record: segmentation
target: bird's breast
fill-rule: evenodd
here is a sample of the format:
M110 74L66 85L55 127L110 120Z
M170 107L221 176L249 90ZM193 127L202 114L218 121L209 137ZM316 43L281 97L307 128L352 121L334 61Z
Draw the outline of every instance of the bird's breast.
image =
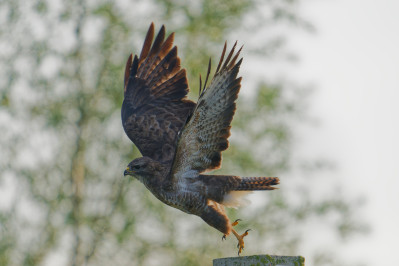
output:
M198 214L202 208L206 207L206 200L200 191L197 190L195 185L182 184L180 183L176 184L171 182L164 182L155 184L146 182L143 182L146 187L152 192L152 194L156 197L162 202L168 205L190 214Z
M165 192L160 195L161 196L160 200L162 201L166 204L187 213L192 214L197 214L200 209L205 205L206 205L206 201L203 198L199 193L184 191L167 191L169 192Z

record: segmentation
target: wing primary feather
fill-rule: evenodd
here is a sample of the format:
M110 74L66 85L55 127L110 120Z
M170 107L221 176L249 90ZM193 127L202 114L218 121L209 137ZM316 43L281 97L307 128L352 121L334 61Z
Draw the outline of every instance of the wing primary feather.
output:
M131 53L126 63L125 69L124 82L124 93L126 93L126 88L128 80L130 75L130 71L132 63L132 55Z
M170 34L163 44L161 48L159 56L162 58L167 54L168 54L171 49L173 45L174 37L174 32ZM176 57L177 55L177 51L176 52ZM177 49L177 47L175 48Z
M201 97L202 93L202 82L201 73L199 76L199 97Z
M203 89L203 91L205 91L206 85L208 81L209 76L211 71L211 58L209 59L208 68L207 75L205 81Z
M125 82L125 86L124 90L125 96L130 89L131 91L132 86L128 86L129 82L129 78L132 77L134 78L136 76L138 68L139 60L136 54L133 60L133 61L130 66L128 79L126 79L126 75L126 71L125 73L125 77L126 81ZM127 65L126 68L127 70Z
M207 83L210 75L211 69L211 57L209 60L207 73L206 77L203 88L202 86L202 82L201 75L200 76L199 98L200 96L201 98L204 93L205 92Z
M139 59L138 59L137 55L135 55L132 66L131 65L130 73L130 77L135 77L137 73L139 63Z
M150 52L149 55L150 58L159 52L160 50L165 37L165 28L163 24L158 34L155 39L155 40L153 44Z
M138 55L135 55L133 61L134 62L130 64L129 75L127 79L126 78L126 71L125 73L125 77L126 81L125 82L125 86L124 91L126 96L126 93L131 90L132 86L128 86L129 82L129 80L131 77L134 78L136 76L138 67L139 67L139 60L137 56ZM127 64L126 62L126 67L125 72L127 69Z
M166 27L162 26L157 35L152 45L149 52L147 53L147 57L141 62L140 60L140 67L138 71L137 76L141 78L148 81L149 76L151 75L155 67L158 65L162 58L162 55L167 54L169 51L168 47L172 46L171 40L173 42L174 35L168 37L167 42L164 43L165 33L165 28ZM151 42L150 45L151 46Z
M241 58L234 67L233 70L233 71L238 73L239 69L240 66L243 60L243 58Z
M224 65L223 65L222 69L226 68L233 54L237 44L237 41L236 41L229 54L225 61Z
M229 65L228 68L229 69L233 68L235 64L235 62L240 54L241 51L243 47L242 45L241 47L236 54Z
M154 23L152 22L147 33L143 46L142 50L140 54L139 60L139 64L141 64L147 56L150 50L152 41L154 36Z
M227 46L227 42L225 42L221 57L219 61L218 66L216 70L215 75L219 72L221 65L223 61Z
M171 96L171 94L175 95L180 95L181 97L185 97L188 91L188 86L186 78L186 73L184 69L181 69L171 78L153 89L153 94L155 97L159 97L168 95Z
M160 83L164 82L163 78L167 77L168 78L172 77L180 68L180 60L177 56L177 49L176 45L173 49L169 50L169 51L148 75L147 78L147 83L151 83L152 82L156 87ZM154 89L151 90L154 91Z

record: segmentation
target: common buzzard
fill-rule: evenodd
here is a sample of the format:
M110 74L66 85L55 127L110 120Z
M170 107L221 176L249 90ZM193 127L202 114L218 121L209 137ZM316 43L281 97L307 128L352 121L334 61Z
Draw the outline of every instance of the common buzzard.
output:
M235 52L236 43L226 57L226 43L210 86L206 86L211 68L211 60L203 87L200 79L200 95L197 103L187 99L188 85L185 69L181 69L176 45L173 48L174 32L165 39L165 26L161 28L153 43L155 25L151 24L145 39L140 56L129 57L126 64L124 84L124 99L121 112L123 127L127 135L135 144L143 156L130 162L124 174L133 176L143 183L160 201L189 214L194 214L200 217L207 223L224 234L223 238L232 232L238 240L238 255L244 247L243 237L248 234L248 230L240 236L232 227L238 223L239 219L231 223L225 212L224 207L238 207L242 202L242 196L250 191L257 190L273 190L280 180L275 177L243 177L227 175L203 175L204 172L219 168L221 164L221 152L228 148L231 123L236 107L235 101L239 93L241 78L236 78L243 58L238 60L241 49Z

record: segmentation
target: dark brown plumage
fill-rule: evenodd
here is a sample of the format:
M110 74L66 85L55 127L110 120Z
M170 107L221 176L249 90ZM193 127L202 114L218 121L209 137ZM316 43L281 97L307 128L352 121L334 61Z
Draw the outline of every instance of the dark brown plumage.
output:
M201 174L207 171L219 168L221 164L221 152L228 148L231 124L236 108L235 101L239 93L241 78L237 78L242 59L238 59L241 49L235 52L236 43L226 57L226 43L214 76L206 87L212 65L210 61L204 87L200 81L200 95L197 104L187 99L188 85L185 70L181 68L176 46L173 47L173 32L165 41L165 29L163 25L153 43L154 33L154 24L150 25L140 56L130 56L126 64L124 87L124 99L121 112L123 127L127 135L139 149L143 156L132 161L125 170L125 175L132 175L142 182L158 199L167 204L188 213L197 215L210 225L226 235L233 233L239 241L239 254L244 246L243 238L247 232L240 236L233 228L225 212L224 207L237 207L243 203L242 195L252 190L272 190L279 181L277 177L250 177L207 175Z

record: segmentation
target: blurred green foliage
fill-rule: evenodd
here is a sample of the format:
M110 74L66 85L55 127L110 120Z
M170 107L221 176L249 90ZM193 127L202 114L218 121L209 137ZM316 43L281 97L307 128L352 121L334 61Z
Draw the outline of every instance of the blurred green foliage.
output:
M285 51L283 35L265 35L264 29L272 31L282 25L292 30L309 30L313 27L297 13L299 1L215 0L92 1L86 0L62 1L39 0L33 1L3 0L0 4L0 124L1 137L0 186L4 203L0 207L0 265L209 265L214 257L235 255L235 241L221 242L221 234L208 226L199 217L190 216L163 204L156 199L137 181L123 178L123 171L130 160L141 155L124 134L120 121L124 64L131 51L138 53L146 30L152 20L158 28L164 23L169 31L175 31L182 64L188 71L193 98L198 90L198 73L205 73L209 57L217 60L225 39L233 38L246 45L247 52L259 58L270 58ZM300 226L315 218L329 220L330 213L336 214L336 223L328 226L326 230L348 236L364 228L352 216L353 206L338 196L314 201L308 197L308 188L289 188L290 179L287 175L292 169L293 123L305 117L306 91L295 85L263 79L251 89L255 92L253 96L240 98L237 113L233 122L233 134L229 150L224 153L223 169L218 172L242 175L284 175L280 191L258 194L256 207L229 211L230 217L243 219L240 229L250 227L255 230L247 239L246 252L296 254L305 239ZM331 253L314 250L317 263L338 264ZM247 43L246 38L260 35L264 38L254 44Z

